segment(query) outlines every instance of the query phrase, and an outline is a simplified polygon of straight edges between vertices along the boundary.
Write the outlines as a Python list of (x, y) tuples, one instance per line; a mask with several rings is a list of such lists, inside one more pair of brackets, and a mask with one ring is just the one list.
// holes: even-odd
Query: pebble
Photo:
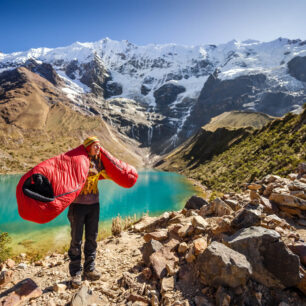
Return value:
[(17, 268), (21, 269), (25, 269), (29, 266), (25, 263), (21, 263), (19, 264), (18, 264)]

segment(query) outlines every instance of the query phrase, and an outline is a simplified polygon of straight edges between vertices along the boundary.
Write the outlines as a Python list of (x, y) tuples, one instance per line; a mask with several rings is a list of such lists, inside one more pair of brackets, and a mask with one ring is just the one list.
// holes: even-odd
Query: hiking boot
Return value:
[(75, 289), (80, 287), (82, 283), (82, 281), (81, 274), (77, 274), (77, 275), (71, 277), (71, 284), (72, 288), (76, 288)]
[(93, 271), (85, 271), (84, 274), (84, 278), (89, 280), (94, 281), (100, 279), (101, 275), (95, 268)]

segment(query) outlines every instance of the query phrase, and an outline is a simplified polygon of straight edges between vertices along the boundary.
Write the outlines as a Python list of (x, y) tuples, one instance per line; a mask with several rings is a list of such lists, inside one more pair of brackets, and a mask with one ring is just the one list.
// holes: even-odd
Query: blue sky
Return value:
[(281, 37), (306, 39), (306, 1), (301, 0), (142, 0), (20, 0), (0, 0), (0, 52), (7, 53), (41, 47), (51, 47), (65, 46), (77, 41), (83, 42), (99, 40), (106, 37), (116, 40), (127, 40), (137, 45), (172, 43), (189, 45), (225, 43), (233, 39), (244, 40), (249, 38), (264, 41), (268, 41)]

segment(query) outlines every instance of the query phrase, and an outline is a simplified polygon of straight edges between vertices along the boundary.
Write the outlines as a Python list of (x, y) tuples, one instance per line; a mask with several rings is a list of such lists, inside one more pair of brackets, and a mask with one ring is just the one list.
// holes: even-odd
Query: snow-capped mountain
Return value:
[(79, 107), (100, 115), (118, 127), (119, 131), (138, 140), (145, 146), (151, 146), (154, 152), (166, 152), (183, 141), (194, 133), (212, 117), (229, 110), (251, 110), (264, 112), (270, 115), (280, 116), (289, 111), (297, 111), (306, 100), (306, 41), (280, 38), (270, 42), (262, 42), (251, 40), (241, 42), (234, 40), (225, 44), (189, 46), (173, 44), (137, 46), (127, 41), (116, 41), (106, 38), (92, 43), (83, 43), (77, 42), (67, 47), (31, 49), (27, 51), (8, 54), (0, 53), (0, 72), (20, 66), (25, 66), (57, 84), (64, 91), (75, 107)]

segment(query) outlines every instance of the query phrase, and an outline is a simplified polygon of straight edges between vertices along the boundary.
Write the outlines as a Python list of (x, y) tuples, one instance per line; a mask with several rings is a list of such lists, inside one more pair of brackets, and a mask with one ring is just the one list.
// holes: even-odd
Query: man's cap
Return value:
[(83, 143), (84, 147), (86, 148), (93, 144), (94, 143), (100, 142), (98, 138), (95, 136), (91, 136), (87, 138), (86, 138)]

